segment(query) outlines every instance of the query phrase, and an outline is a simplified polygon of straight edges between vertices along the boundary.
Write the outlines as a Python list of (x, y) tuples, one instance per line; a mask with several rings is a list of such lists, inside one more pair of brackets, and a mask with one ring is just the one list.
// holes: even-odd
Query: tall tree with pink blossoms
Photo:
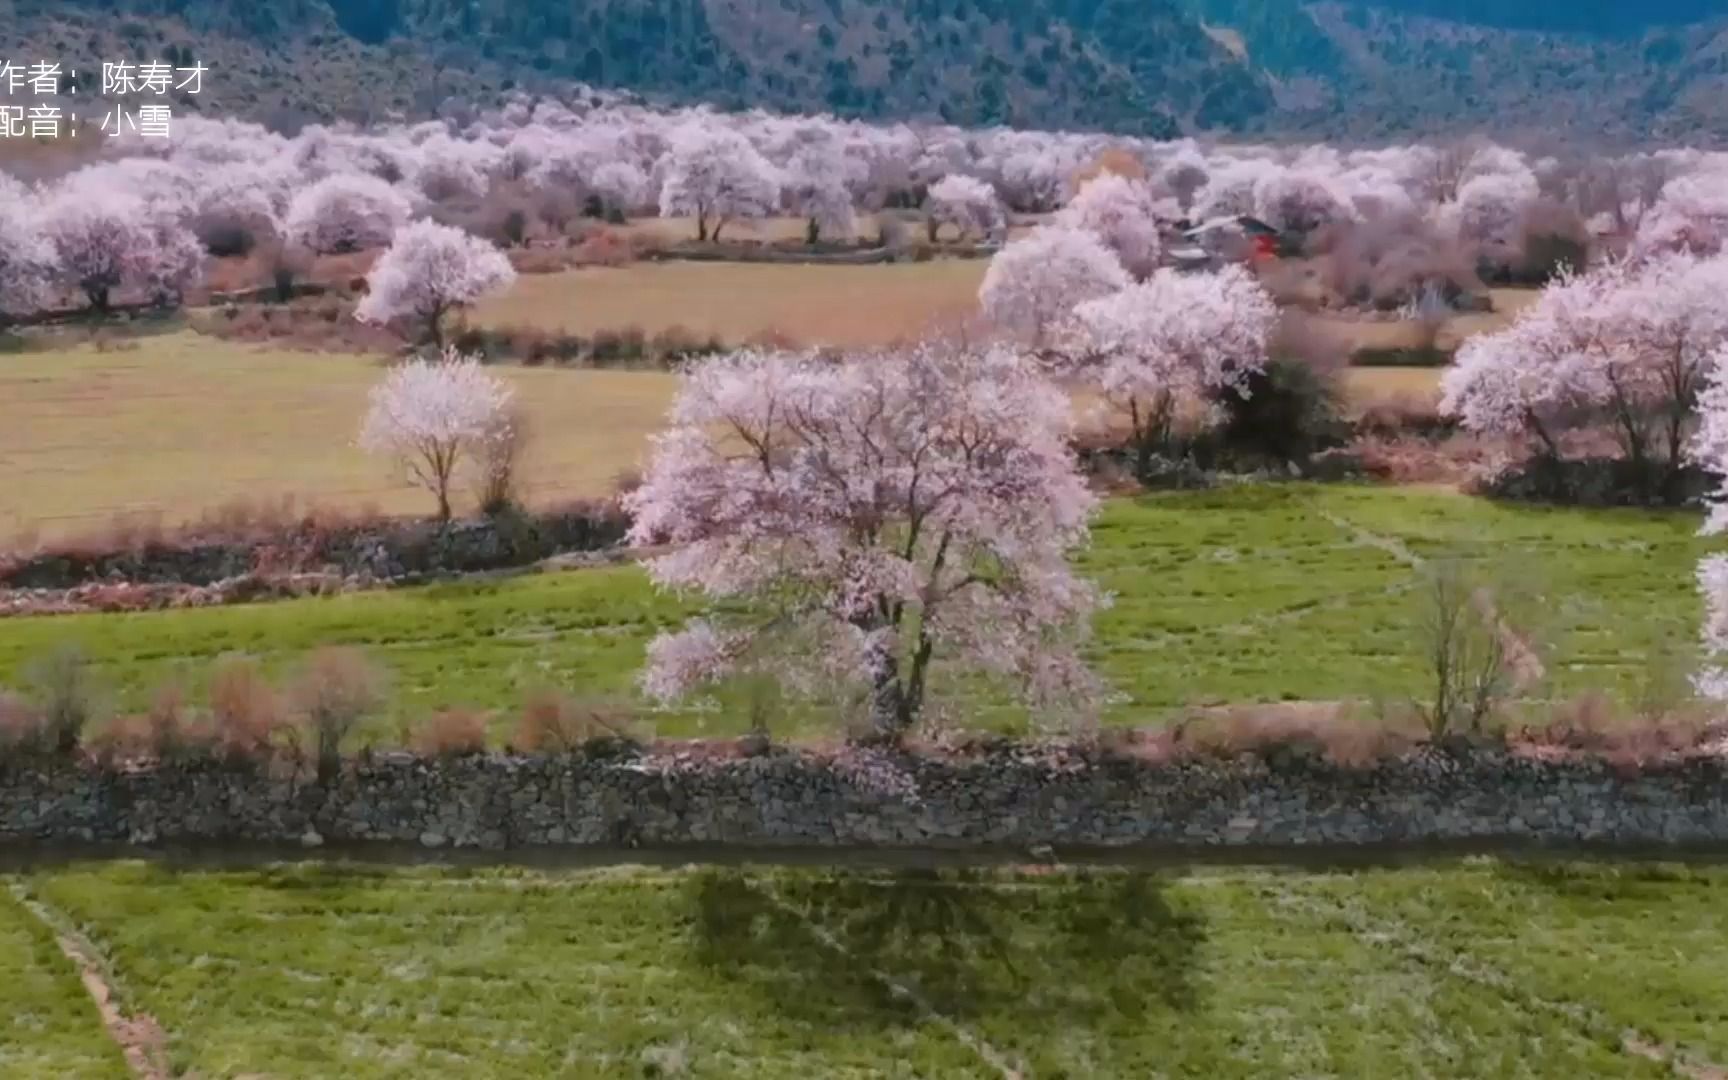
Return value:
[(327, 177), (296, 193), (288, 206), (284, 222), (285, 239), (319, 254), (351, 252), (386, 245), (412, 214), (409, 198), (393, 185), (372, 175), (341, 173)]
[(979, 291), (984, 316), (995, 326), (1029, 341), (1035, 349), (1046, 346), (1055, 327), (1068, 317), (1078, 303), (1115, 293), (1130, 284), (1130, 279), (1120, 260), (1090, 231), (1050, 225), (1010, 243), (992, 258)]
[(794, 155), (786, 171), (786, 193), (790, 209), (806, 218), (806, 239), (813, 244), (825, 237), (832, 240), (852, 237), (857, 227), (850, 184), (858, 168), (857, 163), (848, 158), (835, 140), (827, 140), (803, 147)]
[(1214, 274), (1187, 274), (1169, 269), (1158, 270), (1147, 281), (1077, 305), (1056, 352), (1059, 369), (1098, 393), (1129, 420), (1139, 469), (1144, 473), (1158, 449), (1167, 442), (1179, 405), (1207, 399), (1222, 391), (1244, 393), (1249, 379), (1264, 368), (1278, 310), (1272, 298), (1251, 274), (1234, 265)]
[(1506, 330), (1471, 339), (1442, 380), (1442, 410), (1458, 416), (1469, 429), (1487, 432), (1527, 432), (1535, 436), (1549, 455), (1559, 455), (1558, 435), (1566, 426), (1602, 422), (1618, 437), (1624, 455), (1647, 477), (1665, 469), (1664, 482), (1674, 479), (1695, 420), (1699, 392), (1714, 372), (1722, 347), (1728, 343), (1728, 259), (1669, 256), (1640, 264), (1616, 263), (1558, 280)]
[(52, 283), (57, 271), (53, 249), (38, 224), (40, 213), (34, 198), (23, 185), (0, 172), (0, 324), (9, 316), (28, 315), (47, 303)]
[(1004, 213), (994, 188), (986, 182), (969, 176), (955, 174), (944, 177), (929, 187), (924, 203), (929, 239), (935, 241), (941, 228), (946, 225), (954, 226), (957, 239), (965, 239), (969, 236), (981, 239), (1001, 233), (1004, 226)]
[(356, 308), (356, 318), (364, 322), (385, 323), (400, 319), (416, 322), (434, 346), (443, 347), (442, 323), (446, 314), (509, 286), (517, 277), (509, 259), (492, 244), (453, 227), (423, 220), (411, 224), (398, 231), (389, 249), (378, 260), (367, 279), (368, 292)]
[(1645, 256), (1669, 252), (1688, 252), (1699, 255), (1718, 254), (1728, 242), (1728, 170), (1714, 168), (1673, 179), (1663, 188), (1661, 196), (1642, 219), (1635, 239), (1634, 251)]
[(1054, 218), (1057, 226), (1090, 231), (1117, 256), (1125, 269), (1136, 279), (1143, 279), (1156, 269), (1161, 248), (1157, 209), (1149, 187), (1143, 182), (1105, 171), (1084, 183), (1075, 196)]
[(477, 359), (446, 349), (439, 359), (415, 359), (393, 368), (372, 391), (358, 442), (363, 450), (393, 458), (411, 482), (435, 496), (440, 521), (451, 517), (450, 491), (458, 469), (476, 460), (489, 440), (501, 437), (508, 431), (507, 420), (512, 393), (502, 381), (486, 372)]
[(1085, 541), (1095, 503), (1068, 445), (1069, 407), (1064, 394), (1013, 351), (924, 343), (900, 351), (835, 357), (746, 350), (706, 361), (686, 374), (668, 432), (659, 437), (643, 485), (626, 499), (634, 542), (672, 544), (671, 552), (649, 563), (651, 577), (663, 587), (694, 589), (718, 602), (716, 613), (652, 643), (642, 685), (655, 697), (674, 700), (731, 673), (769, 673), (794, 691), (817, 693), (852, 687), (867, 704), (876, 734), (897, 738), (919, 719), (939, 671), (1000, 676), (1032, 706), (1052, 708), (1089, 701), (1094, 685), (1076, 650), (1102, 597), (1069, 566), (1069, 555)]
[[(1688, 448), (1691, 460), (1718, 480), (1709, 498), (1709, 513), (1701, 531), (1706, 535), (1720, 535), (1728, 531), (1728, 346), (1723, 346), (1710, 365), (1710, 372), (1698, 399), (1699, 426)], [(1719, 702), (1728, 702), (1728, 554), (1717, 553), (1704, 557), (1697, 565), (1696, 580), (1706, 609), (1700, 637), (1705, 663), (1693, 680), (1695, 689), (1703, 696)]]
[(54, 251), (54, 260), (65, 283), (82, 291), (97, 312), (107, 312), (114, 291), (123, 285), (140, 281), (157, 266), (158, 244), (149, 213), (144, 202), (118, 191), (88, 186), (77, 191), (64, 193), (42, 208), (45, 234)]
[(719, 240), (724, 226), (733, 220), (771, 216), (780, 206), (781, 173), (742, 135), (710, 123), (691, 123), (673, 133), (667, 170), (660, 196), (661, 216), (687, 215), (696, 218), (698, 241)]

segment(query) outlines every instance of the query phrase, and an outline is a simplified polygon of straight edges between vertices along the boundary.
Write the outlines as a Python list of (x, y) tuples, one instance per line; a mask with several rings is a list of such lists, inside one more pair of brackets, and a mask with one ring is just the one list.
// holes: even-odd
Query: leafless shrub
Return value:
[(465, 708), (446, 708), (435, 713), (422, 722), (413, 732), (410, 742), (411, 747), (416, 753), (429, 758), (448, 758), (474, 755), (485, 752), (487, 721), (485, 714)]
[(1530, 635), (1516, 626), (1516, 615), (1509, 601), (1517, 595), (1510, 587), (1493, 588), (1459, 561), (1446, 559), (1426, 570), (1422, 591), (1422, 610), (1418, 626), (1419, 640), (1431, 679), (1430, 698), (1420, 706), (1430, 737), (1439, 738), (1462, 732), (1481, 733), (1487, 720), (1511, 697), (1527, 689), (1544, 675), (1541, 663), (1530, 643)]
[(167, 763), (191, 761), (208, 757), (214, 749), (213, 730), (190, 709), (184, 687), (177, 683), (168, 683), (157, 689), (143, 718), (144, 752), (156, 761)]
[(512, 408), (501, 415), (482, 439), (477, 450), (476, 469), (476, 496), (481, 512), (488, 515), (497, 515), (519, 505), (518, 471), (528, 432), (526, 414), (519, 408)]
[(53, 739), (45, 722), (42, 712), (23, 697), (0, 689), (0, 756), (7, 758), (35, 758), (44, 756), (53, 751)]
[(581, 701), (552, 690), (542, 690), (531, 694), (526, 702), (514, 739), (515, 748), (531, 753), (564, 754), (574, 753), (594, 739), (628, 737), (631, 716), (627, 708), (610, 703)]
[(1623, 767), (1639, 767), (1658, 761), (1696, 753), (1720, 736), (1720, 727), (1709, 710), (1693, 702), (1652, 715), (1640, 709), (1629, 712), (1605, 694), (1594, 691), (1555, 705), (1543, 726), (1527, 728), (1519, 733), (1519, 741), (1528, 746), (1590, 755)]
[(1351, 303), (1390, 311), (1404, 305), (1426, 289), (1433, 289), (1450, 304), (1465, 295), (1478, 295), (1485, 290), (1468, 254), (1451, 240), (1440, 235), (1421, 217), (1413, 214), (1373, 220), (1353, 229), (1336, 243), (1326, 259), (1325, 278), (1331, 289)]
[(318, 777), (323, 783), (333, 779), (340, 769), (342, 745), (362, 720), (377, 709), (384, 699), (384, 676), (361, 650), (350, 647), (330, 646), (317, 649), (306, 659), (290, 685), (289, 696), (300, 722), (312, 742)]
[(254, 658), (228, 657), (218, 661), (211, 674), (208, 693), (215, 751), (223, 760), (232, 764), (254, 763), (267, 759), (274, 751), (277, 739), (286, 723), (286, 708), (280, 695), (264, 674), (262, 667)]
[(89, 662), (81, 647), (69, 643), (36, 660), (26, 669), (26, 682), (33, 695), (43, 723), (49, 746), (58, 754), (69, 755), (77, 749), (82, 735), (97, 717), (101, 709), (97, 684)]
[(1316, 702), (1234, 706), (1185, 718), (1173, 733), (1175, 750), (1192, 754), (1226, 757), (1249, 753), (1264, 756), (1281, 752), (1308, 754), (1339, 765), (1360, 767), (1403, 753), (1418, 741), (1419, 732), (1394, 717), (1368, 715), (1351, 703)]

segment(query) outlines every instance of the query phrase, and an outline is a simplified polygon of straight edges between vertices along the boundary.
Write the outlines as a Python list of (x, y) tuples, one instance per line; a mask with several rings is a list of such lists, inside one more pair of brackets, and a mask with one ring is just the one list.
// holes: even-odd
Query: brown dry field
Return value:
[[(0, 545), (97, 533), (118, 519), (176, 525), (238, 502), (395, 514), (426, 512), (428, 499), (354, 444), (368, 389), (380, 376), (377, 358), (297, 352), (219, 341), (180, 331), (105, 350), (92, 345), (0, 355), (0, 399), (8, 404), (8, 421), (0, 427)], [(669, 263), (524, 277), (509, 295), (475, 313), (477, 322), (534, 325), (582, 332), (638, 326), (649, 332), (676, 325), (736, 342), (777, 334), (808, 343), (882, 344), (964, 316), (972, 310), (983, 261), (940, 260), (931, 263), (852, 267)], [(669, 404), (674, 379), (663, 373), (503, 368), (533, 426), (524, 479), (527, 498), (537, 504), (608, 494), (619, 474), (637, 467)], [(1351, 369), (1346, 376), (1353, 404), (1433, 396), (1439, 373), (1434, 369)], [(1339, 331), (1364, 336), (1397, 333), (1399, 324), (1361, 323)], [(1477, 330), (1504, 322), (1506, 316), (1472, 318)]]
[(487, 326), (528, 326), (579, 334), (636, 327), (650, 334), (675, 327), (736, 344), (776, 337), (802, 344), (857, 346), (883, 344), (964, 319), (973, 311), (986, 264), (983, 260), (936, 260), (931, 262), (857, 266), (828, 266), (687, 262), (640, 263), (619, 269), (591, 268), (522, 277), (506, 295), (478, 306), (470, 321)]
[[(0, 399), (7, 403), (8, 420), (0, 429), (0, 543), (79, 536), (101, 530), (117, 518), (179, 524), (236, 502), (272, 507), (291, 499), (297, 507), (407, 514), (430, 511), (429, 497), (404, 483), (386, 462), (363, 453), (354, 445), (369, 390), (381, 373), (376, 358), (272, 350), (178, 333), (140, 340), (135, 348), (103, 351), (88, 347), (0, 356)], [(607, 494), (620, 472), (638, 466), (650, 432), (660, 427), (674, 380), (660, 373), (500, 368), (527, 413), (531, 433), (524, 478), (531, 502)]]

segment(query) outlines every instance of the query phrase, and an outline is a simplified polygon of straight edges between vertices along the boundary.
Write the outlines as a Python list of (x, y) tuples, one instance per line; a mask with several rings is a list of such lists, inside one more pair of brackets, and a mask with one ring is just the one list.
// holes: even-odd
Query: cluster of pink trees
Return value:
[(881, 736), (897, 737), (913, 724), (945, 671), (1000, 677), (1037, 709), (1070, 709), (1091, 700), (1092, 681), (1076, 651), (1101, 596), (1073, 572), (1068, 556), (1084, 541), (1095, 502), (1068, 446), (1067, 398), (1026, 357), (1006, 348), (925, 343), (904, 350), (840, 357), (747, 350), (707, 361), (688, 374), (641, 487), (627, 497), (635, 543), (672, 543), (673, 551), (648, 564), (653, 579), (662, 586), (697, 590), (720, 602), (720, 610), (652, 643), (643, 686), (657, 697), (674, 699), (736, 672), (762, 671), (808, 693), (854, 692)]
[(1583, 274), (1570, 275), (1553, 285), (1506, 330), (1470, 339), (1444, 377), (1442, 407), (1475, 431), (1531, 433), (1551, 456), (1561, 453), (1559, 436), (1569, 428), (1606, 422), (1616, 434), (1626, 457), (1642, 469), (1678, 469), (1696, 416), (1697, 399), (1728, 339), (1728, 259), (1675, 255), (1638, 262), (1614, 262)]
[(41, 230), (39, 212), (32, 197), (21, 184), (0, 173), (0, 318), (28, 314), (42, 305), (48, 296), (56, 269), (51, 246)]
[[(1400, 251), (1400, 270), (1364, 290), (1394, 307), (1456, 265), (1539, 281), (1561, 257), (1581, 263), (1580, 250), (1715, 253), (1727, 222), (1728, 156), (1687, 151), (1541, 158), (1484, 142), (1363, 149), (1155, 141), (1090, 134), (845, 121), (830, 117), (655, 109), (600, 94), (563, 100), (524, 97), (492, 110), (454, 109), (437, 122), (364, 128), (313, 125), (290, 139), (238, 121), (186, 117), (171, 141), (121, 139), (108, 147), (120, 156), (83, 170), (81, 191), (107, 190), (145, 203), (166, 272), (134, 275), (141, 288), (172, 296), (191, 262), (183, 228), (215, 256), (290, 248), (334, 252), (385, 246), (398, 228), (420, 215), (511, 245), (566, 230), (579, 215), (688, 214), (699, 238), (725, 237), (729, 221), (783, 213), (804, 217), (811, 240), (850, 236), (861, 213), (922, 207), (930, 229), (992, 239), (1003, 234), (1004, 211), (1057, 215), (1063, 227), (1091, 232), (1139, 279), (1159, 261), (1160, 227), (1224, 215), (1253, 214), (1332, 262), (1355, 260), (1369, 246)], [(35, 193), (39, 214), (74, 201), (58, 198), (70, 179)], [(1105, 158), (1127, 164), (1082, 185)], [(1369, 276), (1353, 265), (1333, 275), (1354, 280)], [(56, 276), (61, 288), (81, 288), (77, 278)]]

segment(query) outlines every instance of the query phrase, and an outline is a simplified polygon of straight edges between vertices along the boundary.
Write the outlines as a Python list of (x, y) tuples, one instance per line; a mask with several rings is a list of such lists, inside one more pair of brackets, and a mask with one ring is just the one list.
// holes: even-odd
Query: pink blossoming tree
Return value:
[(955, 174), (943, 177), (929, 188), (924, 204), (929, 239), (935, 241), (943, 225), (953, 225), (958, 239), (991, 237), (1002, 231), (1004, 220), (1003, 210), (995, 191), (987, 182), (964, 175)]
[(1057, 225), (1091, 232), (1116, 255), (1126, 270), (1137, 279), (1143, 279), (1157, 267), (1161, 244), (1155, 204), (1150, 190), (1145, 183), (1105, 171), (1084, 183), (1076, 195), (1054, 218)]
[[(1716, 354), (1706, 384), (1698, 398), (1699, 425), (1689, 447), (1690, 459), (1719, 480), (1710, 498), (1710, 511), (1702, 531), (1709, 536), (1728, 532), (1728, 423), (1728, 347)], [(1706, 663), (1693, 680), (1698, 693), (1715, 701), (1728, 701), (1728, 555), (1718, 553), (1704, 557), (1697, 566), (1697, 584), (1705, 604), (1705, 616), (1701, 631), (1701, 643)]]
[(402, 228), (367, 277), (368, 293), (356, 308), (356, 318), (364, 322), (385, 323), (400, 319), (417, 323), (433, 345), (442, 347), (444, 315), (509, 286), (515, 279), (515, 272), (506, 256), (493, 245), (460, 229), (428, 221), (419, 221)]
[(979, 293), (984, 316), (995, 326), (1029, 341), (1035, 349), (1044, 347), (1057, 324), (1068, 317), (1078, 303), (1110, 294), (1126, 287), (1131, 281), (1120, 260), (1090, 231), (1046, 225), (1007, 245), (991, 259)]
[(1101, 596), (1073, 572), (1067, 556), (1084, 541), (1095, 502), (1067, 444), (1070, 412), (1064, 394), (1012, 351), (923, 343), (902, 351), (840, 358), (746, 350), (705, 362), (686, 375), (668, 432), (659, 437), (643, 486), (626, 498), (635, 543), (670, 543), (674, 550), (648, 564), (658, 585), (700, 590), (725, 610), (654, 641), (642, 684), (653, 696), (672, 700), (734, 672), (769, 673), (797, 692), (857, 687), (881, 736), (898, 737), (918, 719), (937, 669), (1007, 678), (1029, 703), (1054, 707), (1089, 700), (1092, 682), (1076, 651)]
[(1507, 330), (1470, 339), (1442, 380), (1442, 408), (1476, 431), (1532, 433), (1551, 457), (1559, 454), (1557, 435), (1566, 425), (1605, 421), (1618, 437), (1623, 452), (1644, 474), (1666, 465), (1669, 480), (1682, 462), (1700, 391), (1715, 369), (1721, 347), (1728, 342), (1728, 260), (1670, 256), (1642, 264), (1614, 263), (1582, 275), (1568, 275), (1549, 287)]
[(5, 174), (0, 172), (0, 323), (7, 317), (31, 314), (47, 303), (51, 285), (56, 273), (54, 250), (38, 226), (39, 211), (33, 198), (25, 188)]
[(125, 284), (140, 281), (155, 268), (158, 244), (145, 203), (119, 191), (89, 187), (65, 194), (44, 206), (45, 232), (64, 282), (84, 292), (94, 310), (107, 312), (113, 292)]
[(1221, 391), (1245, 392), (1249, 377), (1263, 370), (1278, 311), (1273, 299), (1252, 275), (1234, 265), (1214, 274), (1187, 274), (1168, 269), (1156, 271), (1147, 281), (1077, 305), (1057, 351), (1059, 367), (1128, 417), (1140, 470), (1148, 469), (1153, 454), (1167, 441), (1179, 404), (1204, 400)]
[(409, 199), (393, 185), (374, 176), (350, 173), (331, 175), (296, 193), (288, 206), (284, 223), (285, 239), (319, 254), (350, 252), (387, 245), (397, 230), (407, 222), (412, 211)]
[(508, 431), (507, 417), (512, 393), (502, 381), (486, 372), (477, 359), (446, 349), (438, 360), (414, 359), (393, 369), (372, 391), (360, 435), (360, 447), (371, 453), (385, 455), (397, 462), (411, 482), (435, 496), (440, 521), (451, 517), (450, 488), (460, 466), (477, 458), (487, 442)]
[(736, 132), (709, 124), (690, 124), (673, 133), (668, 166), (660, 196), (661, 216), (689, 215), (696, 219), (698, 241), (719, 240), (723, 227), (732, 220), (772, 216), (780, 203), (781, 173), (745, 138)]

